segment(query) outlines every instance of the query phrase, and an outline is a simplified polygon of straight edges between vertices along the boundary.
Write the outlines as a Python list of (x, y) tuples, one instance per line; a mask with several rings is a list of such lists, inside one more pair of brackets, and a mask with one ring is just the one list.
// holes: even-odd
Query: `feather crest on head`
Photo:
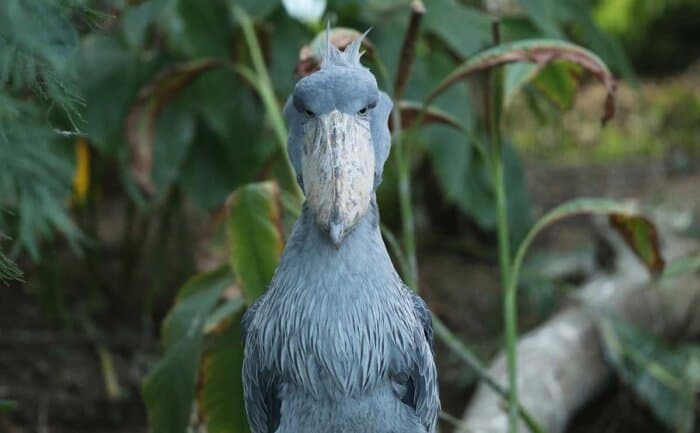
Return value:
[(364, 39), (371, 29), (371, 28), (366, 31), (359, 37), (349, 44), (344, 51), (339, 50), (336, 46), (331, 43), (331, 32), (330, 23), (328, 23), (326, 31), (326, 48), (325, 53), (322, 58), (321, 69), (337, 66), (338, 67), (363, 67), (359, 60), (364, 53), (364, 51), (360, 51), (361, 46)]

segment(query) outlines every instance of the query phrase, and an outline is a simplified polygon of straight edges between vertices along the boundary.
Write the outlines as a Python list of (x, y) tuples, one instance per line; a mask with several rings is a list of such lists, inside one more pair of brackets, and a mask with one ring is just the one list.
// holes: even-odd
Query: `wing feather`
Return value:
[(257, 300), (246, 312), (242, 320), (242, 335), (245, 346), (245, 354), (243, 366), (243, 385), (245, 405), (252, 433), (274, 433), (279, 424), (280, 412), (280, 402), (277, 396), (273, 374), (261, 368), (262, 364), (257, 340), (252, 334), (251, 325), (261, 301)]
[(432, 433), (435, 429), (440, 408), (437, 374), (433, 356), (434, 339), (431, 314), (427, 306), (421, 297), (411, 291), (415, 312), (422, 326), (423, 344), (417, 344), (412, 360), (411, 384), (408, 388), (413, 391), (412, 401), (417, 415), (425, 427), (427, 432)]

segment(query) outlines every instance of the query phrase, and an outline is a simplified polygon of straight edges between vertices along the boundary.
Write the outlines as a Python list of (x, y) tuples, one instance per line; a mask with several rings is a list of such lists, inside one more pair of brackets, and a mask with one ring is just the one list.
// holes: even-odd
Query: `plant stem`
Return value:
[(401, 120), (400, 110), (397, 109), (392, 111), (392, 117), (395, 134), (394, 143), (394, 149), (397, 167), (399, 200), (402, 225), (402, 238), (405, 252), (408, 264), (408, 275), (405, 275), (407, 285), (415, 290), (418, 288), (418, 273), (417, 258), (415, 238), (415, 224), (411, 200), (410, 163), (410, 156), (409, 151), (405, 146), (400, 130)]
[[(516, 356), (517, 340), (517, 309), (515, 292), (512, 288), (511, 275), (511, 262), (509, 224), (507, 206), (507, 197), (503, 159), (501, 128), (501, 118), (503, 103), (503, 67), (494, 67), (489, 74), (489, 92), (487, 100), (488, 125), (490, 140), (490, 150), (492, 172), (496, 197), (496, 206), (498, 230), (499, 262), (501, 274), (501, 285), (503, 292), (503, 309), (509, 394), (509, 433), (518, 433), (519, 428), (518, 409), (519, 405), (517, 381), (517, 360)], [(500, 45), (499, 21), (493, 21), (492, 28), (494, 45)]]
[(517, 303), (515, 285), (511, 282), (510, 263), (510, 253), (508, 221), (506, 202), (506, 194), (504, 180), (504, 174), (502, 158), (498, 158), (495, 162), (494, 170), (496, 194), (498, 223), (499, 259), (501, 270), (501, 282), (504, 293), (503, 307), (507, 363), (509, 395), (509, 432), (518, 433), (518, 415), (517, 410), (519, 403), (518, 398), (517, 375)]
[(277, 99), (267, 70), (262, 51), (251, 20), (245, 11), (235, 4), (232, 11), (242, 28), (243, 33), (249, 52), (255, 75), (249, 75), (248, 79), (252, 80), (262, 100), (272, 124), (278, 143), (280, 156), (285, 166), (284, 172), (286, 187), (295, 197), (301, 201), (303, 195), (297, 184), (294, 170), (288, 157), (286, 149), (287, 139), (287, 132), (279, 103)]
[(419, 280), (415, 236), (415, 224), (413, 210), (411, 205), (410, 152), (403, 139), (400, 104), (400, 100), (410, 77), (411, 71), (415, 58), (415, 49), (422, 18), (425, 13), (425, 8), (420, 0), (414, 0), (411, 5), (411, 15), (400, 53), (398, 67), (395, 78), (393, 91), (394, 107), (392, 111), (392, 125), (395, 157), (397, 166), (399, 197), (402, 225), (402, 235), (408, 266), (408, 273), (405, 277), (409, 286), (415, 290), (417, 290)]

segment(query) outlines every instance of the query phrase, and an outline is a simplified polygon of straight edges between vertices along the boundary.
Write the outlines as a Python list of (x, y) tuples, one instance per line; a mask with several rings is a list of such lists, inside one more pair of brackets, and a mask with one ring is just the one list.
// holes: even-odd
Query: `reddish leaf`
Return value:
[(564, 60), (577, 64), (597, 78), (604, 86), (607, 92), (602, 119), (604, 124), (613, 117), (615, 108), (614, 98), (617, 87), (617, 81), (600, 58), (592, 52), (574, 44), (558, 40), (538, 39), (530, 39), (499, 45), (481, 52), (462, 64), (440, 83), (427, 99), (428, 103), (444, 91), (454, 83), (476, 72), (483, 71), (501, 65), (516, 62), (530, 62), (542, 66), (547, 65), (558, 60)]
[(621, 234), (623, 238), (633, 251), (652, 273), (659, 274), (664, 270), (665, 262), (661, 254), (657, 231), (654, 225), (648, 218), (638, 215), (631, 215), (619, 213), (614, 213), (609, 216), (610, 224)]

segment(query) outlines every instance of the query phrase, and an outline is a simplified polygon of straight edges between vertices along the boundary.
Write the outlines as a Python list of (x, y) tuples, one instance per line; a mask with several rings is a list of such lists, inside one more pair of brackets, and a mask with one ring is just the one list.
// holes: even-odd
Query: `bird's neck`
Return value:
[(311, 210), (305, 205), (286, 246), (278, 271), (324, 278), (331, 274), (333, 279), (353, 279), (358, 276), (376, 281), (392, 281), (398, 278), (380, 233), (379, 214), (374, 196), (368, 210), (351, 232), (349, 232), (338, 247), (334, 245), (328, 235), (320, 229), (314, 220)]

